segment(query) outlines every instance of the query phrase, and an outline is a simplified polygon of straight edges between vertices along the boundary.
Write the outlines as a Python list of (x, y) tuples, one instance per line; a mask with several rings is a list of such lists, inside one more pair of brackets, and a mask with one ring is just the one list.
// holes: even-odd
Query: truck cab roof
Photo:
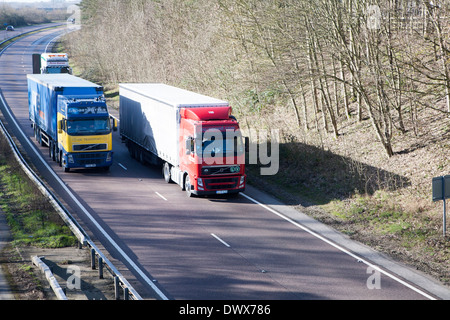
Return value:
[(41, 59), (47, 62), (67, 62), (68, 64), (68, 55), (65, 53), (42, 53), (41, 55)]
[(229, 120), (232, 111), (231, 107), (217, 107), (213, 108), (203, 107), (201, 108), (182, 108), (180, 112), (182, 118), (188, 119), (196, 121), (201, 121), (222, 120)]

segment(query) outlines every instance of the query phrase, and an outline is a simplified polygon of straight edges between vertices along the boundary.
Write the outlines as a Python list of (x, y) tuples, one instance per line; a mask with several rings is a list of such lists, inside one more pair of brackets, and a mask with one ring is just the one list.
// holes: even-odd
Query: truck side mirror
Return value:
[(116, 118), (112, 117), (111, 116), (112, 122), (112, 127), (114, 132), (116, 132), (118, 129), (118, 122)]

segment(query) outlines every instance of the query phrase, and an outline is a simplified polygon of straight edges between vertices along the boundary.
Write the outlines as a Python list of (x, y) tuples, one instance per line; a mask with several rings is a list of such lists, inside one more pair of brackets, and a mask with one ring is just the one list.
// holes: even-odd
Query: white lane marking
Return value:
[(127, 167), (126, 167), (120, 163), (117, 164), (121, 167), (126, 171), (128, 170)]
[(44, 52), (46, 53), (48, 52), (48, 48), (51, 43), (58, 38), (61, 37), (67, 33), (67, 31), (57, 36), (50, 40), (51, 41), (47, 43), (46, 47)]
[(330, 245), (354, 258), (359, 261), (374, 269), (407, 287), (418, 293), (431, 300), (435, 300), (437, 299), (408, 283), (400, 279), (394, 275), (389, 273), (375, 265), (374, 265), (358, 256), (354, 254), (342, 247), (334, 243), (304, 226), (287, 217), (273, 209), (267, 206), (247, 195), (243, 193), (240, 194), (249, 200), (292, 224), (301, 229), (316, 237)]
[(161, 198), (166, 201), (168, 201), (166, 198), (159, 193), (157, 192), (154, 193)]
[[(2, 95), (0, 95), (0, 99), (4, 105), (7, 112), (12, 120), (14, 124), (18, 129), (20, 133), (39, 159), (44, 165), (50, 173), (66, 192), (92, 222), (97, 228), (105, 237), (116, 249), (120, 254), (130, 265), (143, 279), (155, 292), (161, 299), (165, 300), (169, 300), (167, 296), (155, 285), (135, 263), (119, 246), (91, 215), (88, 211), (78, 200), (75, 196), (68, 188), (62, 180), (54, 171), (42, 157), (37, 150), (35, 146), (31, 141), (25, 134), (22, 129), (19, 125), (14, 117), (13, 117), (6, 101), (4, 100)], [(1, 54), (6, 50), (2, 50), (0, 53)]]
[(231, 246), (219, 237), (216, 235), (212, 233), (211, 232), (211, 236), (213, 236), (215, 238), (227, 247), (230, 248), (231, 248)]

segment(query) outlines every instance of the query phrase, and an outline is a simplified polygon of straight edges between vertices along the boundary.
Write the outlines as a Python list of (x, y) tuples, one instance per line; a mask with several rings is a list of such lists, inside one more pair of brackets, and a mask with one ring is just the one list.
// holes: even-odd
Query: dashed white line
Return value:
[(128, 170), (125, 166), (120, 163), (117, 164), (124, 169), (126, 172)]
[(166, 198), (159, 193), (157, 192), (154, 193), (165, 201), (168, 201)]
[(219, 237), (216, 235), (212, 233), (211, 232), (211, 236), (212, 236), (223, 244), (228, 248), (231, 248), (231, 246)]

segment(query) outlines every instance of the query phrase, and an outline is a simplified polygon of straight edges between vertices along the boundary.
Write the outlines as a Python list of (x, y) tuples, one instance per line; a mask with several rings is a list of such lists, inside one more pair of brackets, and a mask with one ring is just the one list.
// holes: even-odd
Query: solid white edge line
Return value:
[(219, 241), (224, 245), (229, 248), (231, 248), (231, 246), (219, 237), (213, 233), (211, 233), (211, 237), (212, 236)]
[(281, 218), (289, 222), (299, 228), (307, 232), (317, 238), (323, 241), (341, 251), (372, 268), (407, 287), (418, 293), (431, 300), (437, 300), (434, 297), (426, 293), (419, 289), (404, 281), (392, 274), (384, 270), (377, 266), (372, 264), (364, 259), (356, 255), (344, 248), (336, 244), (313, 231), (288, 217), (282, 214), (262, 203), (243, 193), (241, 195), (256, 204), (276, 215)]
[(116, 249), (122, 256), (132, 267), (144, 280), (156, 293), (160, 298), (164, 300), (169, 300), (160, 290), (128, 256), (91, 215), (88, 211), (78, 200), (68, 188), (62, 180), (54, 171), (42, 157), (36, 149), (34, 145), (31, 141), (25, 134), (15, 119), (12, 115), (5, 100), (1, 94), (0, 98), (5, 107), (5, 109), (8, 113), (15, 125), (19, 130), (21, 134), (35, 153), (39, 159), (45, 166), (53, 176), (55, 179), (62, 187), (72, 199), (97, 228), (107, 239)]
[(126, 171), (128, 170), (127, 167), (126, 167), (120, 163), (117, 164)]

